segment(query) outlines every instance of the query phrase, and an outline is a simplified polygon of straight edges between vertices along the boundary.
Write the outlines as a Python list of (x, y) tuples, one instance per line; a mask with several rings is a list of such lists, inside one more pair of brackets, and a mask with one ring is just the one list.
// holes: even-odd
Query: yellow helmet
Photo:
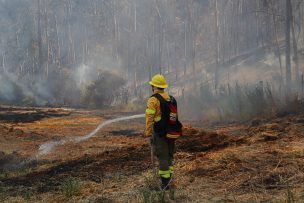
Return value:
[(156, 75), (152, 77), (151, 81), (149, 83), (150, 85), (160, 88), (167, 88), (168, 86), (168, 85), (164, 76), (160, 74), (156, 74)]

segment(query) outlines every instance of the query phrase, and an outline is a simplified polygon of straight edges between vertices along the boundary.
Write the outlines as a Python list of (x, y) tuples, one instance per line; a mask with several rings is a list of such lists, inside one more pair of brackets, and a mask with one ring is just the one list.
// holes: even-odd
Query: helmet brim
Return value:
[(168, 88), (168, 85), (160, 85), (156, 84), (151, 81), (150, 80), (149, 84), (155, 87), (166, 89), (164, 88)]

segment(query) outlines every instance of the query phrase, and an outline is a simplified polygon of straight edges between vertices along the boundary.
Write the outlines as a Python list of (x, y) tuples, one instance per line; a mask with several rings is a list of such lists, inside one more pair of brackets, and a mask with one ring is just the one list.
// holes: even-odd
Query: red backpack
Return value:
[(154, 97), (158, 99), (160, 103), (161, 115), (161, 120), (159, 121), (154, 123), (154, 131), (161, 136), (163, 136), (171, 140), (175, 140), (182, 136), (182, 125), (178, 118), (177, 103), (174, 97), (170, 95), (170, 99), (171, 100), (167, 101), (159, 94), (157, 93), (151, 96)]

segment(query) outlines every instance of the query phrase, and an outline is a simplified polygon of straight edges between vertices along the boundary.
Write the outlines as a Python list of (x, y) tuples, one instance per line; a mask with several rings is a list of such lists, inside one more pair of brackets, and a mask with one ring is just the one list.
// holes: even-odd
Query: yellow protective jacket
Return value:
[[(158, 99), (154, 97), (150, 97), (147, 103), (146, 114), (146, 122), (145, 137), (149, 137), (152, 136), (153, 132), (153, 130), (154, 122), (157, 122), (161, 120), (161, 112), (160, 103)], [(169, 101), (170, 99), (170, 97), (168, 93), (166, 93), (162, 90), (155, 90), (154, 93), (159, 93), (165, 100)]]

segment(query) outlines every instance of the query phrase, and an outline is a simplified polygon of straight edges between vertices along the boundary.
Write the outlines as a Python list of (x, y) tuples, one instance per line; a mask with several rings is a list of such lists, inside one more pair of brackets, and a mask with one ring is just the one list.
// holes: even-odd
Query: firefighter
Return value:
[[(161, 179), (161, 189), (168, 190), (170, 181), (172, 175), (174, 170), (173, 165), (173, 155), (174, 153), (175, 139), (179, 136), (178, 133), (173, 133), (169, 134), (167, 128), (169, 124), (167, 124), (172, 115), (178, 116), (176, 112), (170, 112), (169, 108), (166, 108), (167, 104), (171, 104), (170, 101), (177, 106), (174, 98), (163, 90), (168, 87), (165, 77), (163, 75), (157, 74), (152, 79), (149, 83), (152, 87), (153, 95), (148, 99), (146, 111), (146, 124), (145, 137), (150, 138), (150, 142), (154, 150), (154, 154), (157, 156), (159, 163), (159, 169), (158, 173)], [(177, 107), (175, 108), (177, 112), (177, 108)]]

